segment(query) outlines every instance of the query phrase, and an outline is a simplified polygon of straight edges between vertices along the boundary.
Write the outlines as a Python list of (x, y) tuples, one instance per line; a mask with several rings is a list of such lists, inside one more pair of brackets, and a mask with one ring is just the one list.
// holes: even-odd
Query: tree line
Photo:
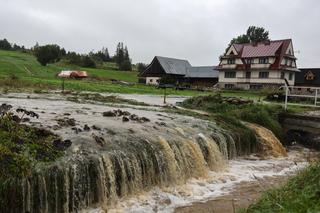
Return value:
[(27, 49), (23, 46), (20, 46), (16, 44), (17, 43), (12, 44), (6, 39), (0, 39), (0, 49), (3, 50), (25, 50)]
[(47, 64), (59, 62), (61, 59), (66, 63), (84, 67), (92, 68), (96, 68), (102, 66), (103, 62), (115, 62), (117, 65), (119, 70), (130, 71), (132, 70), (132, 63), (127, 46), (124, 46), (123, 42), (119, 42), (117, 46), (117, 50), (113, 56), (110, 56), (108, 48), (104, 47), (100, 50), (96, 52), (91, 51), (87, 54), (80, 54), (73, 51), (67, 51), (63, 48), (56, 44), (49, 44), (40, 46), (37, 42), (33, 48), (27, 49), (23, 46), (20, 46), (16, 44), (12, 44), (6, 39), (2, 39), (0, 42), (0, 50), (20, 50), (34, 54), (37, 60), (42, 66), (46, 66)]

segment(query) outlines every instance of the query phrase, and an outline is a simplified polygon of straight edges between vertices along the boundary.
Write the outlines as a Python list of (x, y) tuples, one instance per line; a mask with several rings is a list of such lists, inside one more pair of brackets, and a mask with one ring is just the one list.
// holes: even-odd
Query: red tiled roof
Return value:
[(241, 58), (261, 57), (274, 56), (275, 56), (280, 47), (282, 47), (281, 54), (282, 55), (284, 55), (287, 48), (291, 41), (291, 39), (287, 39), (283, 40), (278, 40), (266, 42), (253, 43), (241, 44), (235, 44), (233, 45), (236, 50)]
[(263, 43), (258, 43), (256, 46), (252, 45), (244, 45), (242, 52), (242, 56), (243, 58), (260, 57), (275, 56), (277, 50), (279, 49), (283, 42), (278, 41), (276, 42), (270, 42), (269, 44)]

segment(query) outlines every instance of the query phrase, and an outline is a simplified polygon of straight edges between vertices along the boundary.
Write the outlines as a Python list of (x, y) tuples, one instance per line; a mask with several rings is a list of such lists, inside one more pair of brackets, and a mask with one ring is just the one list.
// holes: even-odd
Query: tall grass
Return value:
[(188, 108), (196, 109), (200, 109), (211, 113), (220, 115), (220, 117), (227, 118), (232, 118), (237, 120), (241, 120), (258, 124), (270, 130), (281, 140), (283, 139), (282, 128), (279, 122), (279, 114), (284, 111), (281, 106), (273, 105), (255, 104), (257, 103), (247, 104), (231, 104), (225, 101), (225, 100), (220, 94), (216, 95), (204, 96), (195, 97), (185, 100), (181, 105)]
[(257, 203), (252, 205), (246, 210), (242, 211), (248, 213), (273, 213), (277, 212), (282, 213), (304, 213), (308, 212), (313, 213), (320, 212), (320, 162), (313, 164), (301, 172), (296, 176), (290, 179), (286, 185), (280, 188), (268, 191), (267, 191)]

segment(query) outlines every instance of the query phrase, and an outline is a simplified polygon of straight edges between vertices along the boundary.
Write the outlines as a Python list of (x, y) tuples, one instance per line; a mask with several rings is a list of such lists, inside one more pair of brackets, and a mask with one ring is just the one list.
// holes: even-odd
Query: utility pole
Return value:
[(166, 104), (166, 84), (164, 87), (164, 99), (163, 103)]
[(62, 78), (62, 86), (61, 84), (62, 88), (62, 93), (64, 93), (65, 83), (65, 78)]

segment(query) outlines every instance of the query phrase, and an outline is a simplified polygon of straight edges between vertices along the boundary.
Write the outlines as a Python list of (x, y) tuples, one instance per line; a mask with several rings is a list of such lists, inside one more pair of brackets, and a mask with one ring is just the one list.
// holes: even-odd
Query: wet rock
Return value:
[(122, 114), (126, 116), (130, 116), (131, 113), (127, 111), (122, 111)]
[(83, 131), (82, 130), (81, 128), (73, 127), (72, 130), (74, 130), (77, 135), (79, 133)]
[(76, 123), (75, 119), (71, 118), (61, 118), (57, 120), (57, 123), (61, 126), (67, 127), (68, 126), (75, 126), (76, 124)]
[(124, 117), (123, 115), (122, 120), (123, 122), (127, 122), (131, 120), (127, 117), (125, 115)]
[(140, 118), (135, 114), (131, 114), (129, 118), (131, 119), (129, 120), (136, 121)]
[(73, 143), (69, 140), (66, 140), (62, 141), (61, 139), (57, 139), (53, 141), (53, 146), (57, 149), (63, 151), (70, 147), (72, 144)]
[(89, 126), (86, 124), (85, 123), (83, 130), (86, 131), (90, 131), (91, 130)]
[(97, 130), (101, 130), (101, 127), (94, 125), (93, 124), (92, 129)]
[(142, 122), (150, 122), (150, 119), (149, 119), (145, 117), (141, 117), (140, 120)]
[(157, 125), (162, 126), (166, 126), (168, 125), (164, 122), (156, 122)]
[(113, 111), (105, 111), (107, 112), (103, 112), (103, 116), (106, 117), (115, 117), (118, 115)]
[(12, 120), (18, 123), (22, 121), (21, 120), (19, 116), (15, 115), (13, 115), (12, 118)]
[(23, 117), (22, 122), (30, 122), (30, 118), (24, 118)]
[(96, 135), (92, 134), (92, 136), (98, 145), (103, 146), (104, 146), (105, 142), (104, 138), (100, 137)]

